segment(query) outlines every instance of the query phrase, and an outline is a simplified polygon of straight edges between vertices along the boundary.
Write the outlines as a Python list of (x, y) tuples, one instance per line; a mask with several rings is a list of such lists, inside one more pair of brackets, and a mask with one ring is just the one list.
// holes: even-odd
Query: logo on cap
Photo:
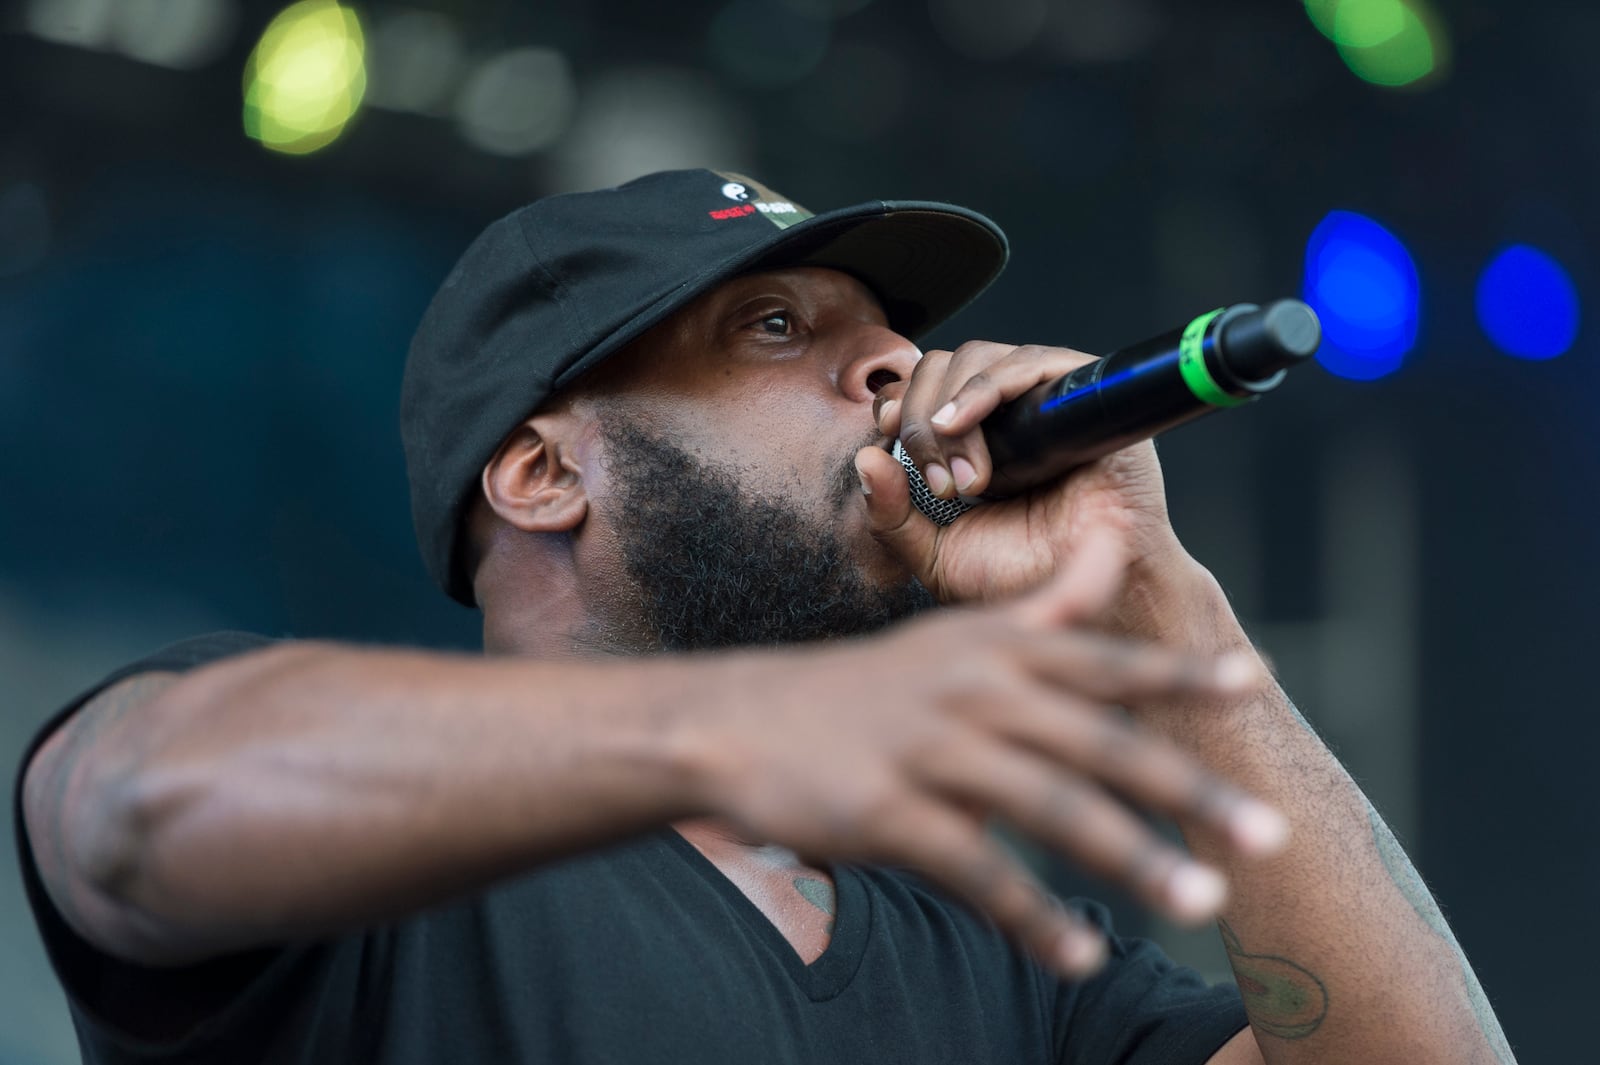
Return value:
[(720, 187), (723, 197), (738, 202), (739, 206), (709, 211), (710, 218), (721, 220), (759, 214), (781, 229), (813, 216), (810, 212), (751, 178), (735, 173), (717, 172), (728, 181)]

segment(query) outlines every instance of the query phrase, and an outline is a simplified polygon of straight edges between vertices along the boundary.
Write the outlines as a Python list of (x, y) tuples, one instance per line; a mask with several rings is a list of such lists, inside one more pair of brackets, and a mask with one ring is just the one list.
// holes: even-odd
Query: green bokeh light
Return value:
[(1334, 25), (1336, 13), (1339, 6), (1339, 0), (1303, 0), (1308, 15), (1313, 23), (1322, 34), (1331, 39), (1334, 33)]
[(1375, 48), (1393, 40), (1405, 30), (1408, 16), (1415, 17), (1408, 6), (1400, 0), (1339, 0), (1334, 11), (1332, 39), (1342, 48)]
[(1307, 15), (1320, 32), (1333, 41), (1346, 65), (1358, 77), (1371, 84), (1391, 88), (1422, 85), (1437, 79), (1448, 59), (1448, 46), (1441, 24), (1425, 0), (1303, 0)]
[(1379, 86), (1398, 87), (1418, 83), (1435, 72), (1437, 56), (1432, 36), (1420, 17), (1413, 10), (1405, 9), (1399, 31), (1377, 44), (1365, 47), (1339, 44), (1339, 53), (1351, 71), (1363, 80)]

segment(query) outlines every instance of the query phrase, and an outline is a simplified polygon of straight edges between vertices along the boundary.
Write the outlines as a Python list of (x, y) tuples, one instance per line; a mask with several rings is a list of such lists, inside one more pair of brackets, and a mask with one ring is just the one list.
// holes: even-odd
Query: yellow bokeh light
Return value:
[(246, 65), (244, 81), (244, 126), (247, 134), (272, 150), (293, 154), (310, 153), (336, 140), (359, 108), (366, 86), (364, 33), (355, 12), (333, 0), (302, 0), (285, 9), (267, 27)]

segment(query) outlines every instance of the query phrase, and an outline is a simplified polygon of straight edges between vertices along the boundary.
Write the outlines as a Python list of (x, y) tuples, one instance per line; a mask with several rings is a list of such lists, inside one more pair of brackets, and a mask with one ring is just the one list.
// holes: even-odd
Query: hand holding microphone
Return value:
[[(983, 498), (1005, 498), (1057, 480), (1076, 467), (1210, 412), (1248, 403), (1282, 382), (1288, 368), (1309, 359), (1320, 343), (1320, 325), (1309, 305), (1287, 298), (1262, 307), (1245, 303), (1204, 314), (1183, 327), (1119, 350), (1036, 387), (997, 408), (982, 420), (980, 428), (994, 467)], [(910, 476), (913, 504), (933, 521), (945, 526), (971, 507), (976, 500), (935, 495), (902, 441), (896, 441), (893, 452)]]

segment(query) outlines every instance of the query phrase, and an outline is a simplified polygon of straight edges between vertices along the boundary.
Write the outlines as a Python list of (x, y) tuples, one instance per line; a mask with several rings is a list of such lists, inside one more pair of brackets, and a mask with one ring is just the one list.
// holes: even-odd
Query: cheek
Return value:
[(841, 463), (848, 461), (872, 428), (867, 418), (855, 425), (841, 412), (817, 398), (787, 396), (765, 405), (749, 407), (740, 420), (743, 427), (739, 438), (745, 447), (745, 462), (767, 470), (810, 495), (831, 494)]
[(756, 370), (723, 369), (699, 380), (697, 388), (651, 390), (644, 407), (642, 423), (703, 462), (732, 472), (752, 490), (789, 498), (801, 496), (825, 501), (833, 497), (842, 466), (847, 466), (856, 449), (870, 441), (875, 432), (869, 406), (854, 404), (839, 394), (834, 384), (810, 365), (778, 364)]
[(846, 425), (848, 412), (814, 388), (792, 387), (779, 378), (754, 384), (748, 382), (719, 392), (712, 404), (695, 404), (693, 409), (681, 411), (678, 420), (687, 437), (727, 455), (730, 444), (735, 453), (746, 455), (745, 462), (763, 467), (803, 471), (813, 465), (817, 454), (837, 449), (828, 443), (840, 437), (841, 431), (853, 438), (861, 433)]

